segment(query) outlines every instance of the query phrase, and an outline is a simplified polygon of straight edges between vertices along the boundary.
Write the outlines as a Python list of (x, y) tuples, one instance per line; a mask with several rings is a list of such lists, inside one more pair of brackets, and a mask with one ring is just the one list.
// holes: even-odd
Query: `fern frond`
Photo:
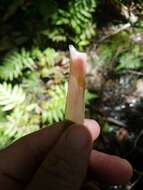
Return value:
[(13, 79), (17, 78), (22, 75), (22, 70), (26, 68), (33, 69), (35, 63), (34, 62), (30, 56), (30, 53), (25, 50), (26, 49), (22, 49), (20, 53), (18, 51), (14, 51), (7, 54), (3, 61), (1, 66), (0, 67), (0, 78), (4, 80), (8, 80), (12, 81)]
[(2, 135), (2, 138), (0, 138), (0, 148), (4, 147), (21, 137), (25, 135), (33, 132), (39, 129), (40, 117), (40, 116), (36, 111), (38, 105), (36, 104), (28, 104), (28, 102), (24, 102), (24, 103), (18, 106), (9, 114), (7, 114), (5, 120), (1, 121), (0, 122), (0, 135)]
[(67, 84), (63, 84), (65, 85), (60, 85), (52, 86), (48, 91), (48, 98), (47, 102), (43, 102), (42, 109), (42, 118), (43, 122), (48, 122), (46, 123), (52, 124), (53, 122), (57, 122), (64, 119), (65, 106), (66, 96), (67, 88)]
[(11, 137), (9, 137), (9, 135), (4, 134), (5, 130), (3, 126), (7, 126), (5, 124), (7, 123), (4, 122), (0, 122), (0, 150), (4, 148), (6, 148), (6, 146), (8, 146), (11, 142)]
[[(66, 10), (61, 10), (61, 9), (52, 17), (53, 21), (53, 25), (56, 25), (56, 29), (54, 30), (50, 33), (52, 39), (53, 36), (53, 40), (55, 40), (54, 35), (55, 33), (58, 36), (62, 36), (58, 38), (61, 39), (62, 42), (63, 40), (63, 36), (66, 36), (67, 33), (67, 39), (69, 39), (81, 47), (82, 47), (88, 44), (91, 39), (95, 34), (95, 27), (96, 27), (93, 21), (93, 13), (95, 12), (96, 8), (96, 0), (76, 0), (74, 1), (70, 1), (68, 5), (68, 9)], [(69, 31), (72, 31), (73, 35), (70, 34), (63, 30), (67, 29), (67, 27)], [(57, 27), (60, 28), (60, 33), (57, 29)]]
[(120, 59), (120, 63), (117, 67), (116, 70), (119, 71), (129, 69), (138, 69), (142, 67), (143, 68), (142, 64), (139, 57), (135, 57), (134, 55), (127, 53), (123, 55)]
[(23, 65), (21, 61), (21, 58), (18, 52), (15, 51), (15, 52), (8, 53), (3, 61), (2, 66), (0, 66), (0, 78), (4, 80), (13, 80), (15, 78), (19, 77), (22, 73)]
[(27, 51), (23, 48), (22, 48), (20, 53), (21, 59), (22, 64), (23, 62), (23, 69), (28, 68), (32, 70), (35, 68), (35, 64), (31, 56), (31, 52), (29, 51)]
[(40, 97), (44, 90), (43, 88), (44, 85), (40, 78), (40, 74), (38, 72), (34, 71), (35, 72), (31, 72), (27, 75), (25, 76), (27, 77), (23, 78), (21, 85), (22, 89), (24, 90), (26, 94), (31, 96), (33, 100), (34, 99), (35, 101), (35, 97), (37, 100), (37, 97)]
[(34, 59), (38, 60), (38, 65), (43, 66), (52, 66), (50, 67), (54, 66), (56, 58), (57, 58), (58, 54), (53, 48), (47, 48), (43, 51), (42, 51), (38, 48), (33, 48), (31, 54), (33, 58)]
[(20, 89), (20, 87), (16, 85), (12, 88), (12, 85), (11, 84), (3, 83), (4, 84), (0, 84), (0, 107), (1, 107), (3, 111), (8, 111), (13, 109), (17, 106), (23, 103), (25, 99), (25, 94), (22, 89), (21, 87)]
[(32, 110), (28, 110), (26, 104), (24, 104), (14, 109), (14, 110), (11, 114), (7, 116), (7, 123), (5, 129), (4, 134), (9, 136), (10, 137), (15, 137), (13, 138), (17, 139), (23, 136), (24, 135), (28, 134), (35, 131), (39, 129), (40, 116), (37, 114)]
[(120, 54), (119, 60), (119, 64), (116, 68), (116, 71), (122, 71), (130, 69), (141, 69), (143, 68), (142, 59), (142, 51), (138, 45), (136, 45), (131, 47), (130, 47), (129, 51), (124, 52), (121, 56)]
[(58, 53), (52, 48), (48, 48), (43, 51), (43, 55), (45, 56), (46, 61), (49, 67), (50, 66), (54, 66), (56, 57), (57, 57)]
[(43, 35), (47, 37), (54, 42), (66, 42), (67, 38), (66, 36), (63, 28), (59, 28), (58, 26), (58, 31), (56, 26), (56, 30), (54, 26), (54, 29), (52, 31), (48, 30), (45, 30), (41, 32)]

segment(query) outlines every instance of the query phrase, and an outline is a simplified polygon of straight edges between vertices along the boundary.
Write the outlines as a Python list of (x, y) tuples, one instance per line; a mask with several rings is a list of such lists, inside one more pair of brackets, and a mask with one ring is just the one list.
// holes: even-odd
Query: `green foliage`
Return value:
[[(61, 70), (60, 66), (55, 66), (57, 58), (59, 62), (63, 59), (53, 48), (48, 48), (42, 51), (38, 48), (34, 48), (30, 51), (23, 49), (20, 52), (16, 51), (8, 54), (3, 61), (0, 69), (2, 82), (0, 85), (0, 133), (2, 136), (2, 147), (10, 143), (24, 135), (39, 129), (40, 125), (50, 124), (56, 121), (61, 121), (64, 117), (64, 111), (66, 92), (65, 82), (66, 78), (61, 71), (65, 72), (65, 70)], [(42, 74), (44, 68), (48, 71), (52, 70), (54, 72), (48, 72), (46, 75), (46, 81)], [(63, 76), (62, 79), (58, 77), (58, 82), (55, 86), (55, 84), (58, 74)], [(21, 76), (19, 80), (14, 80), (20, 76)], [(55, 67), (56, 69), (56, 74), (55, 71)]]
[(142, 51), (138, 45), (135, 45), (130, 48), (130, 49), (119, 56), (119, 63), (117, 67), (116, 68), (117, 71), (119, 72), (124, 71), (129, 69), (133, 69), (137, 70), (138, 69), (142, 69), (143, 67), (143, 62), (142, 55), (143, 57)]
[(5, 115), (5, 119), (4, 121), (0, 120), (0, 133), (2, 133), (2, 140), (0, 137), (0, 142), (4, 143), (0, 145), (5, 146), (19, 138), (27, 134), (35, 131), (39, 129), (39, 123), (40, 119), (39, 118), (40, 116), (36, 113), (35, 109), (36, 105), (32, 104), (27, 106), (25, 101), (24, 103), (16, 107), (13, 111), (8, 114)]
[(94, 99), (99, 98), (98, 93), (97, 95), (94, 91), (94, 93), (87, 90), (85, 92), (85, 99), (86, 105), (90, 105), (90, 102)]
[[(112, 16), (116, 23), (121, 23), (126, 20), (130, 21), (127, 15), (134, 15), (138, 20), (142, 20), (142, 9), (143, 5), (142, 0), (136, 0), (132, 1), (122, 0), (118, 1), (118, 0), (103, 1), (95, 0), (76, 0), (62, 1), (62, 3), (57, 0), (54, 1), (50, 0), (32, 0), (28, 1), (20, 0), (1, 0), (1, 23), (2, 25), (1, 30), (4, 37), (6, 48), (11, 49), (11, 46), (13, 47), (25, 44), (33, 43), (43, 48), (49, 46), (56, 47), (65, 47), (69, 42), (74, 44), (82, 49), (91, 43), (92, 39), (99, 30), (98, 26), (102, 23), (103, 26), (107, 26), (106, 18), (110, 20), (111, 14), (116, 14)], [(3, 22), (5, 22), (4, 27), (5, 32), (5, 24), (11, 24), (14, 28), (14, 32), (12, 29), (12, 34), (10, 33), (11, 29), (6, 29), (6, 33), (3, 32)], [(109, 12), (114, 8), (113, 12)]]
[(34, 62), (30, 56), (30, 53), (28, 52), (24, 49), (22, 49), (20, 53), (18, 51), (14, 51), (7, 54), (3, 61), (1, 66), (0, 67), (0, 78), (4, 80), (8, 80), (12, 81), (13, 79), (17, 78), (22, 75), (22, 71), (27, 68), (31, 69), (31, 71), (34, 67)]
[(114, 73), (119, 74), (128, 70), (136, 70), (143, 69), (143, 57), (142, 48), (140, 44), (139, 43), (135, 43), (132, 38), (131, 39), (127, 32), (121, 32), (103, 43), (98, 46), (96, 50), (96, 57), (91, 60), (91, 64), (92, 63), (96, 65), (96, 67), (103, 68), (107, 70), (112, 70)]
[[(0, 125), (0, 150), (4, 148), (10, 144), (11, 143), (11, 139), (9, 137), (9, 135), (8, 137), (5, 133), (4, 135), (4, 130), (5, 129), (1, 128), (3, 126)], [(2, 125), (5, 124), (4, 122)]]
[(40, 117), (36, 111), (36, 104), (26, 105), (26, 101), (23, 105), (19, 106), (17, 106), (11, 114), (7, 115), (6, 119), (7, 119), (5, 126), (4, 134), (8, 136), (10, 137), (8, 138), (14, 138), (14, 140), (15, 140), (27, 134), (39, 129), (39, 125)]
[(54, 49), (48, 48), (44, 50), (43, 53), (46, 59), (47, 64), (50, 66), (54, 66), (56, 57), (58, 56), (58, 54)]
[(124, 32), (124, 31), (120, 33), (104, 41), (100, 44), (97, 46), (96, 51), (96, 58), (92, 60), (92, 63), (95, 64), (100, 67), (104, 66), (109, 67), (110, 64), (111, 66), (111, 62), (117, 58), (121, 52), (124, 52), (130, 45), (130, 41), (127, 32)]
[(30, 71), (32, 72), (27, 72), (29, 73), (25, 74), (25, 76), (22, 81), (21, 86), (23, 89), (25, 93), (30, 95), (31, 99), (37, 101), (38, 98), (43, 94), (44, 90), (43, 85), (44, 87), (44, 84), (42, 80), (40, 78), (40, 73), (39, 73), (36, 71)]
[(46, 48), (43, 52), (38, 48), (33, 48), (32, 53), (31, 52), (33, 59), (38, 59), (39, 65), (42, 66), (47, 66), (45, 65), (53, 67), (55, 63), (56, 59), (58, 55), (58, 54), (54, 49), (50, 48)]
[(96, 67), (97, 66), (101, 66), (99, 67), (106, 65), (111, 61), (113, 55), (112, 48), (111, 50), (108, 46), (107, 48), (107, 45), (102, 45), (98, 48), (97, 52), (97, 56), (95, 60)]
[(73, 42), (81, 48), (89, 44), (91, 39), (95, 34), (95, 30), (96, 26), (93, 22), (93, 13), (95, 12), (96, 8), (96, 0), (72, 0), (71, 2), (70, 0), (66, 9), (58, 9), (58, 11), (53, 15), (52, 16), (52, 20), (53, 30), (51, 31), (44, 31), (43, 34), (47, 35), (51, 40), (56, 42), (69, 40)]
[(47, 121), (51, 124), (58, 121), (63, 120), (64, 116), (65, 109), (66, 97), (67, 88), (67, 84), (57, 85), (51, 87), (48, 91), (48, 95), (47, 102), (42, 105), (42, 111), (43, 109), (42, 116), (42, 120), (43, 122), (47, 122)]
[(3, 111), (8, 111), (13, 109), (23, 103), (25, 99), (25, 94), (21, 88), (16, 85), (12, 88), (12, 85), (11, 84), (3, 83), (4, 84), (0, 84), (0, 106)]

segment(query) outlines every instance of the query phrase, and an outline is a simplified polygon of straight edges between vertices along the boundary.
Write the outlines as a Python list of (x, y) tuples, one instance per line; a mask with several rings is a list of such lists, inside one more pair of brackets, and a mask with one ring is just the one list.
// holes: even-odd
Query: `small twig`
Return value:
[(129, 73), (134, 74), (139, 76), (143, 76), (143, 72), (134, 71), (130, 70), (128, 70)]
[(108, 117), (106, 118), (105, 119), (105, 120), (112, 123), (117, 125), (121, 127), (126, 127), (126, 125), (122, 122), (113, 118), (109, 117)]
[(135, 182), (131, 184), (128, 188), (128, 190), (133, 190), (134, 186), (139, 182), (142, 177), (143, 176), (139, 176), (137, 180), (135, 180)]
[(122, 32), (122, 31), (127, 29), (131, 27), (131, 25), (132, 24), (128, 23), (115, 30), (103, 37), (98, 41), (100, 43), (109, 38), (115, 35), (120, 32)]

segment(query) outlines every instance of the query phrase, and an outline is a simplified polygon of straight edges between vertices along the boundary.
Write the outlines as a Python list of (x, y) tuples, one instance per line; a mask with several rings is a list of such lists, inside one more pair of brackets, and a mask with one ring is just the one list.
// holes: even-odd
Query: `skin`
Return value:
[(85, 120), (85, 126), (83, 126), (71, 123), (66, 123), (64, 122), (56, 124), (51, 127), (45, 128), (39, 131), (32, 134), (26, 136), (22, 138), (10, 146), (6, 149), (0, 152), (0, 188), (3, 190), (54, 190), (80, 190), (85, 180), (86, 174), (91, 172), (96, 180), (99, 180), (105, 183), (112, 184), (126, 184), (132, 175), (132, 167), (127, 161), (122, 159), (118, 157), (108, 155), (97, 151), (92, 149), (93, 142), (97, 139), (100, 131), (99, 125), (95, 121), (91, 120)]

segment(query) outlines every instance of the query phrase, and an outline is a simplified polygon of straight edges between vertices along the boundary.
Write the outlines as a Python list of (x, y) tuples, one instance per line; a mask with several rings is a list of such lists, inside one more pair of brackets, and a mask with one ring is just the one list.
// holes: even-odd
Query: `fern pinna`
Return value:
[(3, 61), (1, 66), (0, 67), (0, 78), (4, 80), (8, 80), (12, 81), (13, 79), (17, 78), (22, 75), (23, 68), (24, 69), (26, 68), (33, 69), (34, 65), (34, 62), (30, 56), (30, 53), (24, 49), (22, 49), (21, 52), (20, 52), (16, 50), (8, 53), (5, 57)]
[(66, 83), (63, 85), (64, 84), (52, 86), (48, 91), (48, 93), (47, 102), (42, 102), (45, 104), (42, 104), (42, 118), (43, 122), (44, 122), (48, 121), (51, 125), (54, 122), (58, 122), (58, 121), (63, 119), (64, 118), (65, 106), (66, 97), (67, 89), (67, 85)]
[(11, 84), (3, 83), (4, 84), (0, 84), (0, 106), (1, 106), (3, 111), (8, 111), (13, 109), (23, 103), (26, 97), (25, 98), (25, 94), (24, 92), (21, 88), (16, 85), (12, 88), (12, 85)]
[[(96, 10), (96, 4), (97, 0), (72, 0), (74, 1), (69, 1), (67, 9), (59, 9), (57, 13), (56, 12), (54, 16), (52, 16), (52, 21), (54, 26), (54, 30), (49, 33), (49, 37), (54, 41), (62, 41), (71, 40), (77, 45), (81, 48), (89, 44), (91, 39), (95, 34), (95, 27), (96, 27), (93, 21), (93, 14)], [(56, 24), (56, 28), (55, 26)]]
[[(56, 80), (55, 76), (55, 72), (49, 72), (43, 77), (42, 73), (44, 68), (48, 71), (55, 69), (56, 57), (59, 61), (62, 56), (53, 49), (52, 48), (48, 48), (43, 51), (37, 48), (34, 48), (30, 51), (23, 49), (20, 51), (16, 51), (8, 53), (5, 57), (0, 68), (0, 77), (1, 81), (0, 86), (0, 135), (2, 135), (2, 140), (0, 136), (0, 148), (8, 144), (26, 134), (38, 130), (41, 126), (48, 125), (54, 122), (61, 121), (64, 117), (64, 111), (66, 91), (64, 73), (62, 74), (60, 66), (56, 66), (56, 75), (63, 75), (62, 80), (58, 78), (58, 84), (55, 85)], [(46, 85), (49, 81), (52, 85)], [(65, 70), (62, 71), (65, 72)]]

